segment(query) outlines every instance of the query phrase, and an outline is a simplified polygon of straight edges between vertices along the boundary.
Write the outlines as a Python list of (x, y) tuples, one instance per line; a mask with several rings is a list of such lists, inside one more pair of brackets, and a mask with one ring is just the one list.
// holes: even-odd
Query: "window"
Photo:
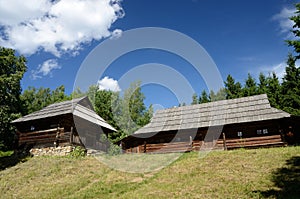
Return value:
[(263, 134), (268, 134), (268, 129), (263, 129)]
[(268, 129), (258, 129), (257, 131), (257, 135), (266, 134), (268, 134)]
[(238, 132), (237, 135), (240, 137), (242, 137), (242, 132)]

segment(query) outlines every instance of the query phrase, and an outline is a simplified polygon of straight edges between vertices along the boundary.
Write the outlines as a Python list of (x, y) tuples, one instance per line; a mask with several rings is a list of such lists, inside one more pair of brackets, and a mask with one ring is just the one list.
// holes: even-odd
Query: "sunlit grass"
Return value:
[[(195, 152), (184, 154), (174, 162), (160, 170), (144, 173), (133, 173), (123, 172), (113, 169), (102, 163), (95, 158), (87, 157), (79, 159), (75, 159), (64, 157), (35, 157), (28, 160), (28, 161), (6, 169), (0, 172), (0, 198), (262, 198), (266, 197), (263, 193), (267, 193), (271, 189), (273, 193), (280, 189), (273, 181), (273, 173), (279, 169), (286, 166), (286, 161), (294, 157), (300, 157), (300, 147), (287, 147), (283, 148), (259, 149), (251, 150), (213, 151), (203, 158), (199, 158), (199, 154)], [(137, 160), (132, 161), (135, 156), (116, 156), (108, 158), (106, 164), (119, 160), (120, 165), (130, 162), (134, 165), (134, 161), (141, 163), (149, 171), (154, 168), (146, 165), (158, 158), (165, 159), (157, 154), (148, 157), (144, 156), (138, 156)], [(271, 194), (267, 197), (273, 198), (278, 198)], [(169, 158), (174, 158), (173, 154), (169, 154)]]

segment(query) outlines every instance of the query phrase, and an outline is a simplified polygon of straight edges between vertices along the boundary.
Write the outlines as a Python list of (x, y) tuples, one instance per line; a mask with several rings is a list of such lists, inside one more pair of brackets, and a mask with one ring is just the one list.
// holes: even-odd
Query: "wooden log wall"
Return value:
[(62, 140), (65, 137), (59, 138), (61, 137), (57, 138), (57, 133), (59, 133), (59, 134), (65, 130), (62, 128), (55, 128), (51, 129), (45, 130), (31, 132), (27, 132), (23, 133), (19, 132), (19, 145), (26, 144), (40, 144), (49, 143), (53, 143), (58, 139)]
[(149, 144), (145, 143), (145, 144), (130, 148), (123, 151), (126, 153), (164, 153), (177, 152), (181, 152), (200, 151), (201, 147), (209, 149), (218, 150), (227, 150), (239, 148), (251, 148), (268, 147), (281, 146), (285, 146), (286, 144), (282, 139), (281, 135), (272, 135), (268, 136), (254, 137), (252, 138), (226, 139), (226, 137), (216, 140), (212, 142), (206, 142), (199, 140), (194, 140), (192, 143), (188, 142), (179, 142), (165, 143)]
[[(285, 146), (286, 144), (283, 140), (281, 135), (273, 135), (269, 136), (265, 136), (248, 138), (232, 139), (227, 139), (225, 140), (225, 144), (227, 149), (244, 148), (251, 148), (266, 147), (281, 146)], [(217, 145), (218, 146), (220, 147), (221, 145), (224, 146), (224, 140), (218, 140)]]
[(19, 140), (19, 146), (26, 144), (29, 145), (43, 145), (41, 144), (49, 145), (53, 145), (55, 146), (69, 144), (76, 144), (80, 145), (81, 144), (79, 136), (75, 133), (73, 132), (73, 128), (71, 132), (65, 132), (65, 128), (51, 128), (53, 129), (41, 130), (42, 131), (26, 132), (24, 133), (18, 132)]

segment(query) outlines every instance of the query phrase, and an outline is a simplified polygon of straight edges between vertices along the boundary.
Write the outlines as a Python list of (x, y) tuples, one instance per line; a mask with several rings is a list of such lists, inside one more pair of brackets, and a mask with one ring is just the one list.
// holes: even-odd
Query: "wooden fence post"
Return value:
[(73, 142), (73, 126), (71, 126), (70, 139), (70, 143), (72, 146)]
[(190, 138), (189, 145), (191, 149), (192, 152), (193, 150), (193, 140), (192, 136), (188, 137)]
[(147, 144), (145, 140), (144, 143), (144, 153), (148, 152), (147, 151), (146, 144)]
[(226, 139), (224, 131), (222, 134), (223, 136), (223, 144), (224, 150), (227, 150)]

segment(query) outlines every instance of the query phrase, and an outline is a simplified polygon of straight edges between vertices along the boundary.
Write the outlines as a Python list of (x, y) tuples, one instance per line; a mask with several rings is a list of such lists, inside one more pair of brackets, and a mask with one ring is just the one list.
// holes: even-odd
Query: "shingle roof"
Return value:
[(266, 94), (253, 96), (212, 102), (201, 104), (171, 108), (157, 111), (149, 124), (136, 131), (134, 134), (157, 132), (166, 131), (188, 129), (224, 125), (229, 124), (250, 122), (277, 119), (286, 117), (290, 117), (290, 114), (272, 107), (271, 107)]
[(87, 96), (84, 97), (78, 98), (67, 101), (52, 104), (38, 111), (32, 113), (25, 116), (12, 121), (12, 123), (17, 123), (35, 120), (39, 119), (52, 117), (60, 115), (69, 114), (73, 113), (72, 114), (96, 124), (111, 130), (116, 131), (111, 125), (110, 125), (102, 118), (92, 110), (91, 111), (91, 106), (92, 106)]

